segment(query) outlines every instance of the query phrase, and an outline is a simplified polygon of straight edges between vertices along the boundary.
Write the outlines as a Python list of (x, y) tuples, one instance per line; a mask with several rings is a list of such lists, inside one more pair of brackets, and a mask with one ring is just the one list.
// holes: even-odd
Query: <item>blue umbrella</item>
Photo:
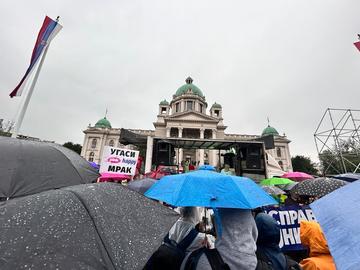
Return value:
[(189, 173), (165, 176), (151, 187), (145, 194), (147, 197), (165, 202), (171, 205), (184, 207), (187, 206), (194, 206), (214, 208), (229, 208), (252, 209), (263, 206), (277, 204), (277, 202), (250, 179), (243, 177), (239, 177), (222, 174), (207, 170), (198, 170)]
[(200, 166), (199, 166), (198, 170), (203, 170), (216, 171), (215, 167), (211, 165), (202, 165)]
[(320, 224), (324, 232), (331, 253), (335, 261), (337, 269), (359, 269), (360, 261), (360, 214), (358, 210), (360, 207), (360, 181), (357, 181), (336, 190), (311, 204), (310, 206), (314, 212), (317, 220)]
[(336, 175), (331, 177), (334, 178), (349, 182), (353, 182), (359, 180), (360, 178), (360, 174), (352, 173), (345, 173), (343, 174)]

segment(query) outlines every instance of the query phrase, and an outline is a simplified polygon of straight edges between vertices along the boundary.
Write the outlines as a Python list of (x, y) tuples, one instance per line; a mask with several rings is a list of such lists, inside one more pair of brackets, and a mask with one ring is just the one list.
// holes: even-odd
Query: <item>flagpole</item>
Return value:
[(20, 112), (17, 119), (15, 123), (14, 132), (13, 132), (11, 137), (13, 138), (17, 138), (18, 133), (20, 129), (25, 114), (31, 97), (35, 86), (41, 69), (49, 47), (49, 44), (48, 44), (45, 49), (41, 58), (41, 60), (38, 67), (27, 94), (23, 105), (20, 110)]

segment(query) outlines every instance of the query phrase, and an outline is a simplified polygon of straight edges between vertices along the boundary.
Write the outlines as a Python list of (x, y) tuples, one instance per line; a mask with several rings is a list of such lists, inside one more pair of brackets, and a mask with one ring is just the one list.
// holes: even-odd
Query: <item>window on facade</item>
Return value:
[(166, 114), (167, 110), (166, 107), (162, 107), (161, 110), (161, 114)]
[(96, 148), (97, 143), (97, 139), (92, 139), (91, 148)]
[(186, 110), (188, 111), (193, 110), (193, 101), (186, 101)]
[(109, 146), (113, 147), (114, 145), (114, 140), (110, 140), (109, 142)]
[(277, 157), (281, 157), (281, 149), (279, 146), (277, 149)]
[(278, 163), (281, 168), (282, 170), (283, 168), (283, 163), (284, 162), (280, 161)]
[(175, 110), (176, 114), (178, 112), (180, 112), (180, 103), (179, 102), (175, 104)]
[(88, 161), (93, 162), (94, 160), (94, 152), (90, 152)]
[(214, 110), (215, 117), (216, 115), (218, 118), (219, 114), (219, 110)]
[(202, 114), (203, 110), (203, 105), (201, 104), (199, 104), (199, 112), (201, 112)]

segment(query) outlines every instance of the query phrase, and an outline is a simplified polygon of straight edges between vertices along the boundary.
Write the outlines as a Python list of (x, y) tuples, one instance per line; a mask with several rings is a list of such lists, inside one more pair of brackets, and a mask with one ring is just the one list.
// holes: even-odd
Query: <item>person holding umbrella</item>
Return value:
[[(256, 250), (256, 242), (258, 234), (257, 228), (251, 210), (222, 208), (218, 211), (221, 218), (221, 230), (215, 222), (215, 227), (218, 237), (215, 243), (216, 249), (205, 249), (205, 252), (198, 256), (199, 252), (195, 251), (186, 257), (182, 265), (181, 270), (187, 270), (193, 269), (200, 270), (209, 270), (213, 269), (214, 263), (211, 259), (218, 258), (217, 263), (221, 264), (222, 269), (255, 270), (257, 265)], [(223, 232), (220, 234), (220, 230)]]

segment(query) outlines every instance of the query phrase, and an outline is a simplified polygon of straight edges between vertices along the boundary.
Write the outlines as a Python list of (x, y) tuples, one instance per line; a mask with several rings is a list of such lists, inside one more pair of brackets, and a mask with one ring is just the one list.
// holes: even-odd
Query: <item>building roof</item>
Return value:
[(98, 121), (97, 122), (95, 125), (96, 128), (110, 128), (111, 130), (112, 126), (111, 128), (111, 123), (108, 121), (106, 117), (103, 118)]
[(202, 92), (196, 85), (192, 84), (193, 80), (191, 77), (188, 77), (186, 80), (186, 84), (183, 85), (176, 91), (175, 96), (180, 96), (187, 93), (190, 89), (192, 93), (192, 94), (197, 95), (201, 97), (205, 97), (204, 96)]
[(279, 134), (277, 130), (269, 125), (263, 130), (262, 135), (263, 136), (272, 135), (276, 135), (278, 136)]
[(161, 101), (159, 105), (169, 105), (169, 102), (165, 99)]
[(212, 106), (212, 108), (217, 108), (221, 109), (223, 107), (221, 105), (215, 102)]

